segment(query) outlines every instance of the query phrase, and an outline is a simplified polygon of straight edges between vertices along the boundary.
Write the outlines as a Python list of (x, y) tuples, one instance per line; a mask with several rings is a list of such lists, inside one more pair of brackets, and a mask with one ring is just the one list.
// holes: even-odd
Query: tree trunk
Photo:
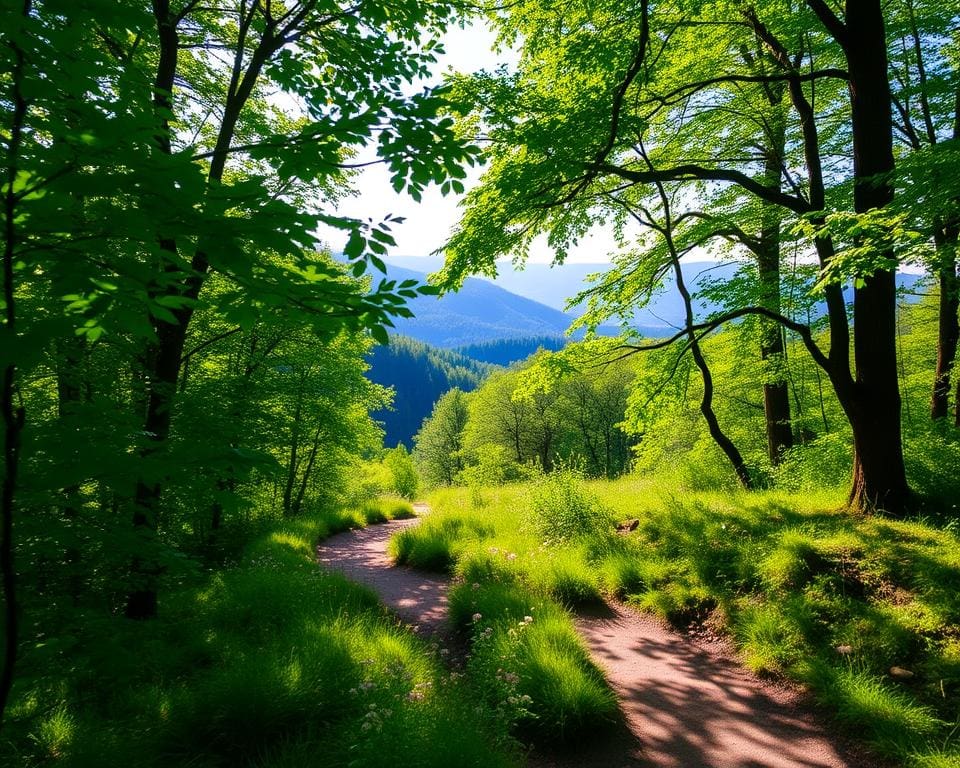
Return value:
[(931, 419), (942, 420), (948, 416), (951, 374), (956, 356), (960, 326), (958, 322), (958, 308), (960, 308), (960, 280), (957, 273), (956, 251), (958, 231), (957, 227), (938, 227), (935, 237), (938, 264), (939, 300), (937, 354), (936, 370), (931, 399)]
[(282, 507), (285, 515), (291, 514), (292, 508), (293, 494), (299, 462), (298, 456), (301, 425), (301, 419), (306, 377), (306, 373), (302, 371), (297, 393), (297, 397), (291, 429), (291, 444), (288, 471), (282, 499)]
[[(950, 220), (938, 223), (935, 229), (935, 239), (938, 279), (940, 291), (939, 304), (939, 320), (937, 350), (937, 364), (931, 400), (931, 418), (937, 420), (946, 418), (949, 408), (950, 377), (955, 359), (960, 331), (958, 324), (958, 306), (960, 302), (960, 282), (957, 271), (957, 250), (960, 233), (960, 221), (955, 217)], [(953, 140), (960, 141), (960, 87), (954, 97)], [(960, 427), (960, 380), (958, 383), (956, 405), (956, 424)], [(936, 134), (929, 130), (931, 141), (935, 140)]]
[[(780, 260), (782, 213), (780, 207), (765, 201), (762, 205), (762, 218), (759, 246), (755, 252), (760, 290), (760, 305), (779, 314), (781, 309), (780, 292)], [(793, 440), (788, 383), (780, 371), (772, 381), (768, 370), (764, 371), (763, 396), (768, 456), (772, 466), (778, 465), (784, 452), (793, 446)], [(772, 319), (760, 318), (760, 337), (761, 358), (766, 367), (778, 367), (784, 363), (784, 339), (782, 326)], [(765, 158), (764, 181), (766, 185), (779, 187), (781, 182), (783, 149), (785, 141), (785, 121), (777, 119), (772, 126)], [(774, 108), (778, 108), (782, 95), (782, 87), (778, 98), (771, 96)]]
[[(21, 452), (21, 437), (25, 422), (25, 409), (16, 402), (18, 383), (16, 362), (11, 361), (4, 367), (0, 395), (0, 408), (3, 427), (3, 478), (0, 490), (0, 575), (3, 581), (4, 623), (4, 642), (3, 665), (0, 675), (0, 726), (3, 719), (12, 686), (19, 642), (19, 612), (17, 598), (13, 540), (16, 493)], [(4, 243), (2, 269), (2, 294), (4, 305), (2, 330), (4, 338), (12, 342), (16, 339), (16, 293), (14, 283), (14, 265), (17, 258), (17, 198), (15, 185), (19, 172), (20, 150), (27, 111), (27, 103), (23, 94), (25, 59), (23, 50), (13, 41), (14, 65), (10, 75), (11, 87), (9, 96), (13, 109), (7, 144), (4, 201)], [(24, 2), (20, 21), (24, 21), (30, 12), (30, 2)]]
[(318, 425), (313, 438), (311, 449), (305, 469), (301, 479), (296, 497), (293, 503), (291, 514), (295, 516), (300, 514), (302, 510), (302, 506), (309, 480), (312, 473), (319, 447), (320, 438), (322, 431), (322, 423)]
[[(882, 509), (893, 514), (904, 513), (910, 495), (902, 451), (901, 402), (897, 370), (896, 329), (896, 292), (895, 271), (881, 269), (865, 277), (854, 293), (854, 348), (856, 360), (855, 398), (848, 411), (854, 433), (854, 472), (849, 504), (857, 510)], [(888, 179), (894, 168), (892, 114), (884, 22), (880, 0), (848, 0), (846, 4), (846, 36), (844, 42), (849, 74), (854, 163), (854, 207), (858, 214), (885, 207), (893, 200), (894, 191)], [(893, 260), (894, 253), (877, 254)]]

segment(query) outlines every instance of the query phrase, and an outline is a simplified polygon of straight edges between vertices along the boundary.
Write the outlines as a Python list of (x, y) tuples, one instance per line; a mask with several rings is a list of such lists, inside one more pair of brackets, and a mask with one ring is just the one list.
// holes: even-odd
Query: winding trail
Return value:
[[(806, 711), (797, 692), (761, 681), (742, 668), (724, 643), (698, 643), (673, 631), (656, 620), (618, 605), (610, 605), (577, 616), (577, 627), (620, 700), (627, 728), (599, 744), (585, 745), (582, 750), (553, 755), (535, 755), (531, 762), (542, 768), (871, 768), (878, 764), (848, 748), (844, 739), (832, 736)], [(414, 519), (397, 521), (339, 534), (319, 544), (317, 552), (320, 563), (374, 589), (401, 618), (432, 634), (445, 631), (448, 579), (392, 565), (386, 551), (391, 535), (418, 522)]]

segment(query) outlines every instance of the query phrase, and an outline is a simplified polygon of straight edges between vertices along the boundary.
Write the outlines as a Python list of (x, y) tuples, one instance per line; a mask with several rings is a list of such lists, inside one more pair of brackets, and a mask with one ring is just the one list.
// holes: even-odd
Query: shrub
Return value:
[(552, 473), (543, 475), (532, 484), (529, 497), (531, 523), (542, 540), (552, 544), (560, 544), (567, 541), (608, 536), (613, 532), (614, 524), (612, 513), (601, 505), (598, 499), (586, 490), (581, 474), (570, 468), (562, 468)]
[(390, 472), (392, 479), (392, 489), (403, 498), (411, 500), (416, 497), (419, 486), (419, 478), (411, 456), (403, 444), (398, 444), (396, 448), (386, 452), (382, 463)]

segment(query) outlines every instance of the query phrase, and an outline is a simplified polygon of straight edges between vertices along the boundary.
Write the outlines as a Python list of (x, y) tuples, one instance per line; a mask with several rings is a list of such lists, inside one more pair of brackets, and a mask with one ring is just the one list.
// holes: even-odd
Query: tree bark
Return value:
[[(781, 308), (780, 283), (780, 263), (782, 212), (780, 207), (764, 201), (762, 205), (762, 221), (758, 247), (755, 253), (760, 291), (760, 305), (778, 314)], [(769, 372), (765, 371), (765, 380), (763, 384), (763, 397), (768, 458), (773, 466), (778, 465), (784, 452), (793, 446), (793, 440), (788, 382), (779, 372), (774, 380), (769, 379)], [(772, 122), (764, 164), (764, 184), (779, 187), (781, 183), (785, 137), (785, 120), (775, 118)], [(769, 365), (784, 364), (784, 331), (777, 322), (767, 318), (760, 318), (760, 344), (762, 361)], [(777, 109), (782, 96), (782, 86), (778, 95), (771, 95), (772, 106)]]
[[(848, 412), (854, 432), (854, 458), (853, 483), (849, 497), (850, 507), (859, 510), (882, 509), (893, 514), (904, 513), (910, 496), (902, 450), (901, 405), (897, 367), (896, 332), (896, 284), (894, 270), (880, 269), (865, 277), (854, 292), (854, 348), (856, 360), (855, 400)], [(880, 0), (846, 0), (846, 33), (843, 40), (848, 65), (854, 161), (854, 207), (857, 214), (888, 206), (895, 194), (889, 180), (894, 169), (892, 108), (883, 13)], [(888, 252), (880, 255), (892, 260), (895, 254)]]
[[(0, 673), (0, 727), (12, 687), (19, 641), (19, 613), (16, 585), (16, 570), (14, 562), (13, 525), (16, 508), (16, 490), (20, 465), (21, 437), (25, 422), (25, 409), (16, 402), (17, 385), (17, 365), (12, 360), (4, 367), (0, 395), (0, 407), (2, 411), (4, 472), (0, 498), (0, 576), (3, 580), (4, 620), (4, 642), (3, 667)], [(2, 293), (5, 304), (2, 329), (3, 337), (14, 340), (16, 332), (16, 293), (14, 287), (14, 266), (17, 256), (17, 199), (15, 183), (19, 173), (20, 152), (28, 104), (23, 93), (25, 61), (24, 53), (17, 43), (11, 42), (14, 58), (11, 80), (10, 99), (13, 108), (8, 143), (4, 201), (4, 241), (2, 272), (3, 278)], [(31, 3), (27, 0), (22, 5), (21, 21), (30, 14)]]
[(948, 415), (951, 376), (956, 356), (960, 327), (958, 320), (958, 309), (960, 309), (960, 279), (958, 279), (956, 253), (958, 238), (958, 227), (938, 227), (935, 233), (935, 242), (938, 265), (937, 272), (939, 292), (937, 355), (936, 369), (931, 399), (931, 419), (936, 420), (945, 420)]

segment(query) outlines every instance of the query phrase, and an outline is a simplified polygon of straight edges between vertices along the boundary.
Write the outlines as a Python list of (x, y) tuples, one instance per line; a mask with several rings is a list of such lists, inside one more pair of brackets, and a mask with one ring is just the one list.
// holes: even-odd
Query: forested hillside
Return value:
[(459, 347), (456, 351), (472, 359), (496, 365), (505, 367), (525, 359), (541, 348), (555, 351), (563, 348), (568, 342), (564, 337), (554, 336), (512, 338), (483, 342)]
[(492, 368), (487, 364), (455, 351), (437, 348), (400, 335), (391, 335), (389, 344), (373, 346), (367, 357), (370, 367), (367, 377), (371, 382), (393, 389), (392, 402), (389, 406), (373, 410), (370, 416), (383, 425), (385, 445), (393, 447), (400, 443), (412, 448), (412, 440), (422, 421), (430, 412), (434, 404), (444, 393), (453, 388), (468, 391), (475, 389)]

